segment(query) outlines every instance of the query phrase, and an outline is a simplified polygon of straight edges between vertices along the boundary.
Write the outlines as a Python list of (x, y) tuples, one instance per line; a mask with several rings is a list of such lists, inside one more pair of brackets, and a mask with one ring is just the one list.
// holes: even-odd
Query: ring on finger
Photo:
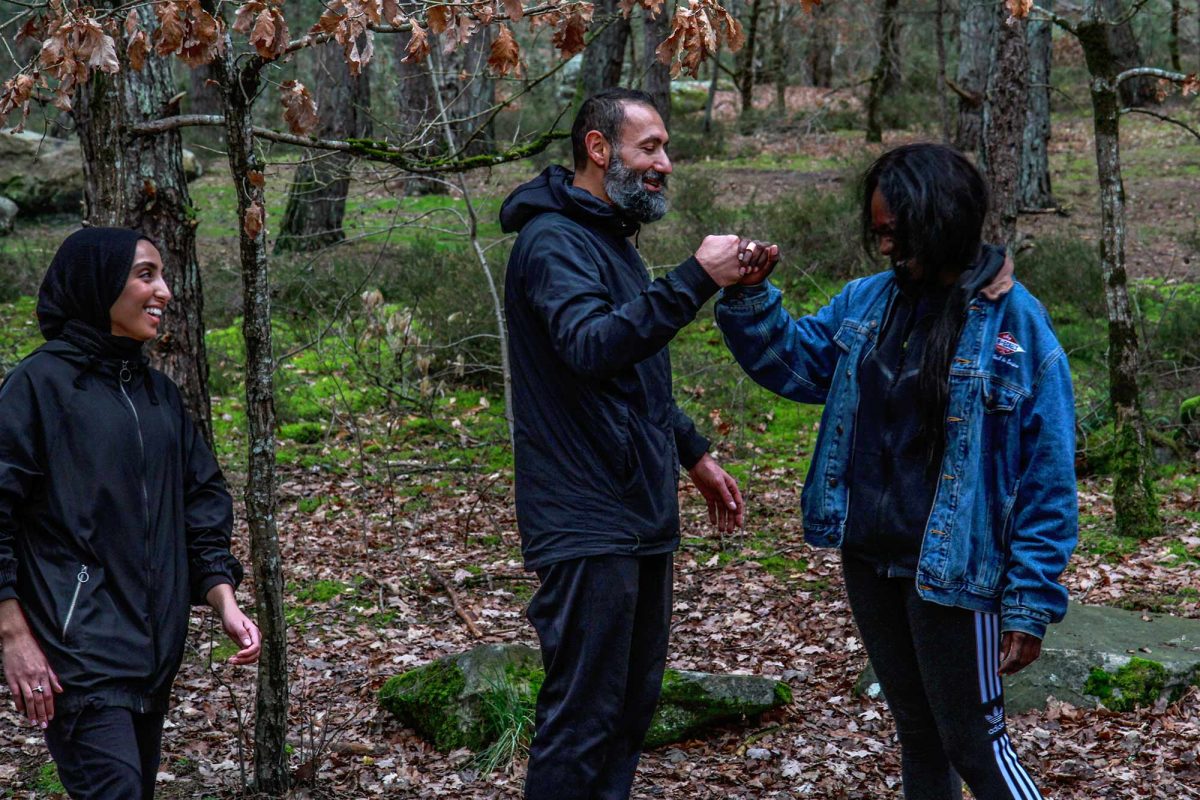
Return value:
[(40, 684), (32, 687), (32, 691), (36, 693), (40, 694), (44, 693), (44, 687)]

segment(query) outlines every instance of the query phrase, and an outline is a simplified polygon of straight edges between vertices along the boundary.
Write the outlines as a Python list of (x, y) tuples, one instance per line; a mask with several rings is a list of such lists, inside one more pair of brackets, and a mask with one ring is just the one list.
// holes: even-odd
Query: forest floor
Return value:
[[(299, 781), (295, 797), (334, 798), (404, 797), (473, 800), (520, 797), (524, 764), (485, 776), (474, 773), (469, 752), (439, 753), (379, 708), (375, 693), (391, 675), (485, 642), (537, 643), (523, 612), (537, 584), (522, 570), (500, 400), (461, 391), (440, 401), (435, 415), (373, 413), (330, 426), (323, 437), (281, 459), (278, 521), (289, 609), (291, 764)], [(857, 696), (852, 688), (866, 661), (844, 598), (837, 552), (811, 550), (801, 539), (799, 492), (815, 413), (770, 411), (725, 425), (703, 390), (730, 372), (688, 375), (689, 409), (717, 429), (716, 455), (736, 467), (750, 511), (743, 532), (720, 538), (709, 527), (695, 489), (682, 484), (683, 544), (676, 558), (676, 597), (669, 667), (771, 676), (791, 684), (795, 698), (788, 707), (644, 755), (633, 797), (851, 800), (899, 797), (899, 766), (893, 726), (883, 701)], [(1015, 748), (1050, 798), (1080, 800), (1200, 797), (1200, 687), (1172, 703), (1120, 714), (1059, 704), (1010, 719)], [(1064, 578), (1075, 599), (1200, 618), (1200, 469), (1194, 463), (1164, 475), (1160, 485), (1166, 533), (1143, 543), (1117, 540), (1111, 534), (1110, 484), (1100, 477), (1081, 480), (1082, 542)], [(197, 610), (165, 731), (159, 797), (239, 797), (253, 736), (254, 670), (223, 665), (232, 648), (214, 630), (211, 615)], [(1131, 273), (1166, 281), (1197, 280), (1200, 149), (1183, 133), (1152, 121), (1129, 118), (1124, 135), (1130, 214)], [(865, 155), (860, 135), (816, 131), (802, 137), (782, 126), (756, 142), (731, 134), (726, 157), (681, 165), (681, 171), (711, 170), (724, 202), (768, 201), (836, 186)], [(1064, 120), (1051, 143), (1056, 195), (1071, 213), (1025, 216), (1021, 228), (1035, 237), (1064, 236), (1093, 241), (1098, 228), (1090, 136), (1085, 122)], [(40, 735), (19, 720), (6, 699), (1, 703), (0, 797), (61, 797)], [(525, 176), (514, 167), (471, 179), (480, 192), (499, 197)], [(482, 638), (472, 637), (432, 572), (445, 576), (478, 624)], [(680, 346), (720, 348), (709, 321), (699, 323)], [(249, 563), (244, 525), (235, 534), (236, 552)], [(238, 497), (243, 476), (231, 464), (228, 472)], [(204, 244), (212, 252), (230, 241), (217, 235)], [(898, 133), (886, 146), (917, 137)], [(240, 595), (254, 596), (250, 578)]]

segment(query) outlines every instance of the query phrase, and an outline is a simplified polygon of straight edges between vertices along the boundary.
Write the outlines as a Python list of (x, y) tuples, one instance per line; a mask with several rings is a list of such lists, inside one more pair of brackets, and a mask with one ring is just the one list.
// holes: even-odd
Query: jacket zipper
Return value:
[[(132, 413), (135, 423), (141, 458), (141, 489), (143, 504), (145, 534), (144, 539), (144, 558), (147, 576), (149, 576), (151, 560), (150, 555), (150, 548), (151, 536), (148, 491), (145, 480), (146, 462), (145, 445), (140, 423), (140, 417), (132, 400), (125, 387), (126, 383), (132, 380), (132, 373), (128, 361), (122, 361), (119, 382), (121, 392)], [(150, 626), (150, 635), (154, 654), (157, 661), (157, 647), (154, 633), (153, 622)], [(148, 598), (152, 597), (153, 591), (147, 593)]]
[(89, 580), (88, 567), (81, 564), (80, 572), (77, 575), (77, 582), (68, 611), (65, 617), (62, 629), (62, 638), (65, 642), (70, 621), (76, 608), (82, 586)]

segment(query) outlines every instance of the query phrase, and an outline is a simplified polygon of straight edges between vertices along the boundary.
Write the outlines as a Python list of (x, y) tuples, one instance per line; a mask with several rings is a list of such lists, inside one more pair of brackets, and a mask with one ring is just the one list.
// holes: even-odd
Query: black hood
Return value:
[(624, 215), (620, 210), (583, 189), (572, 186), (573, 172), (556, 164), (544, 170), (539, 176), (514, 190), (503, 203), (500, 214), (502, 230), (507, 233), (519, 232), (533, 218), (544, 213), (560, 213), (589, 228), (598, 229), (623, 237), (633, 236), (639, 229), (638, 223)]
[(137, 242), (142, 239), (151, 240), (140, 232), (128, 229), (95, 227), (82, 229), (70, 235), (60, 246), (51, 263), (40, 287), (37, 305), (37, 316), (42, 334), (48, 341), (60, 338), (68, 321), (76, 320), (107, 335), (111, 328), (110, 309), (124, 289), (133, 261)]

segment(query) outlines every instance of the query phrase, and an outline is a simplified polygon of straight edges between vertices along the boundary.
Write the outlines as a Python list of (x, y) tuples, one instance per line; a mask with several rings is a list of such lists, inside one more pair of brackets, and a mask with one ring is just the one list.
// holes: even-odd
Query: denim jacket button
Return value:
[(838, 484), (838, 479), (835, 477), (831, 477), (828, 482), (830, 487), (836, 488)]
[(837, 434), (843, 434), (844, 430), (843, 426), (839, 424), (840, 425), (837, 425), (835, 429)]

